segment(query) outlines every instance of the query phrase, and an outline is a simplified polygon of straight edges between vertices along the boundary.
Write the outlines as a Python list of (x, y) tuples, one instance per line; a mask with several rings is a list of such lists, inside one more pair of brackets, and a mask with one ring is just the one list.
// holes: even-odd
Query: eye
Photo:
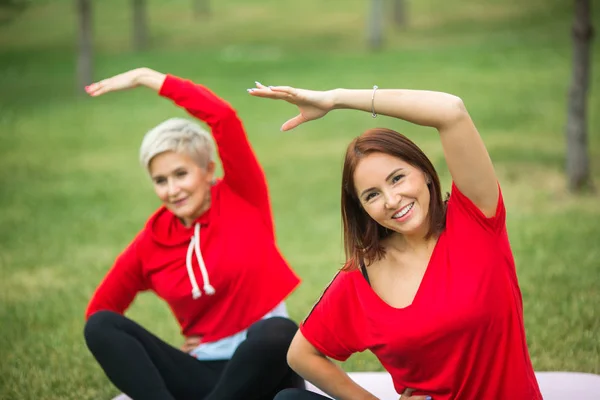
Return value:
[(376, 195), (376, 193), (375, 192), (371, 192), (366, 196), (364, 197), (364, 201), (367, 202), (373, 199)]
[(162, 177), (158, 177), (154, 179), (154, 183), (157, 185), (162, 185), (166, 183), (166, 178)]
[(184, 170), (180, 170), (175, 173), (175, 175), (178, 177), (183, 177), (187, 175), (188, 173), (188, 172)]
[(399, 174), (395, 176), (392, 179), (392, 183), (396, 183), (401, 180), (404, 176), (403, 174)]

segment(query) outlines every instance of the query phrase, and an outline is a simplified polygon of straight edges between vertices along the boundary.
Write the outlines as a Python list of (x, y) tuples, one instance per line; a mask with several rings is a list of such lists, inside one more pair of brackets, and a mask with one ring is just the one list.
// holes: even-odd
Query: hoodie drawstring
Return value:
[(196, 223), (193, 236), (191, 237), (186, 259), (186, 266), (190, 282), (192, 286), (192, 296), (194, 300), (201, 296), (201, 292), (197, 283), (192, 264), (192, 252), (194, 252), (201, 272), (204, 283), (204, 287), (203, 287), (205, 294), (212, 295), (216, 292), (214, 288), (210, 283), (209, 278), (200, 248), (200, 224)]

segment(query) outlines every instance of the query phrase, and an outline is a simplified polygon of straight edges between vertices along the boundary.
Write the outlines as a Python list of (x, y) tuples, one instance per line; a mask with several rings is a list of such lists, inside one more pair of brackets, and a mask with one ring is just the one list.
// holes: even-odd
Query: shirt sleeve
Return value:
[(326, 356), (341, 361), (345, 361), (354, 353), (363, 351), (367, 348), (362, 343), (359, 329), (362, 319), (362, 310), (356, 300), (358, 296), (353, 291), (353, 284), (350, 278), (350, 274), (355, 273), (341, 271), (334, 278), (315, 305), (310, 313), (300, 325), (300, 330), (305, 338), (319, 351)]
[(500, 232), (505, 228), (506, 222), (506, 212), (501, 189), (498, 185), (499, 194), (495, 214), (491, 217), (486, 217), (480, 209), (467, 197), (463, 194), (453, 181), (450, 198), (448, 201), (447, 215), (446, 219), (448, 224), (458, 221), (462, 223), (465, 221), (470, 221), (477, 225), (477, 227), (482, 229), (491, 233), (496, 233)]
[(112, 311), (116, 313), (123, 314), (133, 301), (138, 292), (148, 289), (146, 282), (142, 273), (141, 261), (137, 254), (137, 248), (139, 240), (139, 236), (118, 256), (113, 266), (96, 290), (89, 303), (85, 315), (86, 319), (96, 312), (102, 310)]
[(227, 185), (240, 196), (259, 209), (261, 215), (273, 238), (274, 234), (273, 222), (267, 185), (264, 173), (247, 138), (243, 125), (233, 108), (225, 101), (203, 86), (168, 74), (158, 94), (164, 97), (171, 99), (174, 103), (183, 108), (190, 114), (204, 122), (210, 127), (217, 146), (224, 173), (223, 183)]

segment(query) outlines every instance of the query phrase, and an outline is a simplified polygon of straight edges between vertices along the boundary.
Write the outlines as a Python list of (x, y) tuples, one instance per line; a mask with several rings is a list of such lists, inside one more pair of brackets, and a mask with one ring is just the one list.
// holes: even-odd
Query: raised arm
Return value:
[(446, 93), (429, 91), (396, 89), (362, 90), (337, 89), (329, 91), (312, 91), (287, 87), (268, 87), (260, 86), (249, 91), (253, 96), (285, 100), (300, 107), (300, 114), (288, 121), (282, 126), (282, 130), (289, 130), (302, 123), (322, 117), (328, 112), (335, 109), (355, 109), (395, 117), (416, 124), (436, 128), (439, 133), (448, 167), (455, 185), (487, 216), (494, 216), (499, 196), (497, 178), (490, 157), (480, 136), (461, 99)]
[(234, 109), (225, 101), (217, 96), (204, 86), (170, 75), (166, 75), (147, 68), (140, 68), (112, 77), (89, 86), (86, 90), (94, 97), (112, 91), (128, 89), (140, 86), (145, 86), (156, 91), (162, 96), (170, 99), (195, 117), (207, 123), (210, 127), (215, 140), (224, 171), (224, 183), (239, 195), (259, 209), (265, 223), (272, 233), (274, 232), (268, 189), (264, 173), (257, 160), (245, 133), (243, 126)]

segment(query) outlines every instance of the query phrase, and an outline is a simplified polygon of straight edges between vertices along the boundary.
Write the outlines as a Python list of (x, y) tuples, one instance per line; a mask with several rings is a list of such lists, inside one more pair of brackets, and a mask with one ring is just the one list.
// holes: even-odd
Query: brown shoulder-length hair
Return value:
[(344, 234), (344, 242), (346, 262), (342, 270), (351, 270), (357, 268), (362, 261), (367, 265), (384, 257), (385, 251), (380, 242), (392, 233), (374, 220), (367, 214), (358, 198), (354, 182), (354, 174), (357, 166), (361, 159), (372, 153), (384, 153), (401, 159), (422, 171), (430, 180), (428, 187), (430, 194), (430, 200), (428, 213), (429, 229), (426, 238), (437, 235), (444, 229), (446, 207), (443, 199), (438, 175), (432, 163), (419, 147), (405, 136), (392, 130), (383, 128), (375, 128), (366, 131), (350, 143), (346, 152), (342, 176), (341, 206)]

